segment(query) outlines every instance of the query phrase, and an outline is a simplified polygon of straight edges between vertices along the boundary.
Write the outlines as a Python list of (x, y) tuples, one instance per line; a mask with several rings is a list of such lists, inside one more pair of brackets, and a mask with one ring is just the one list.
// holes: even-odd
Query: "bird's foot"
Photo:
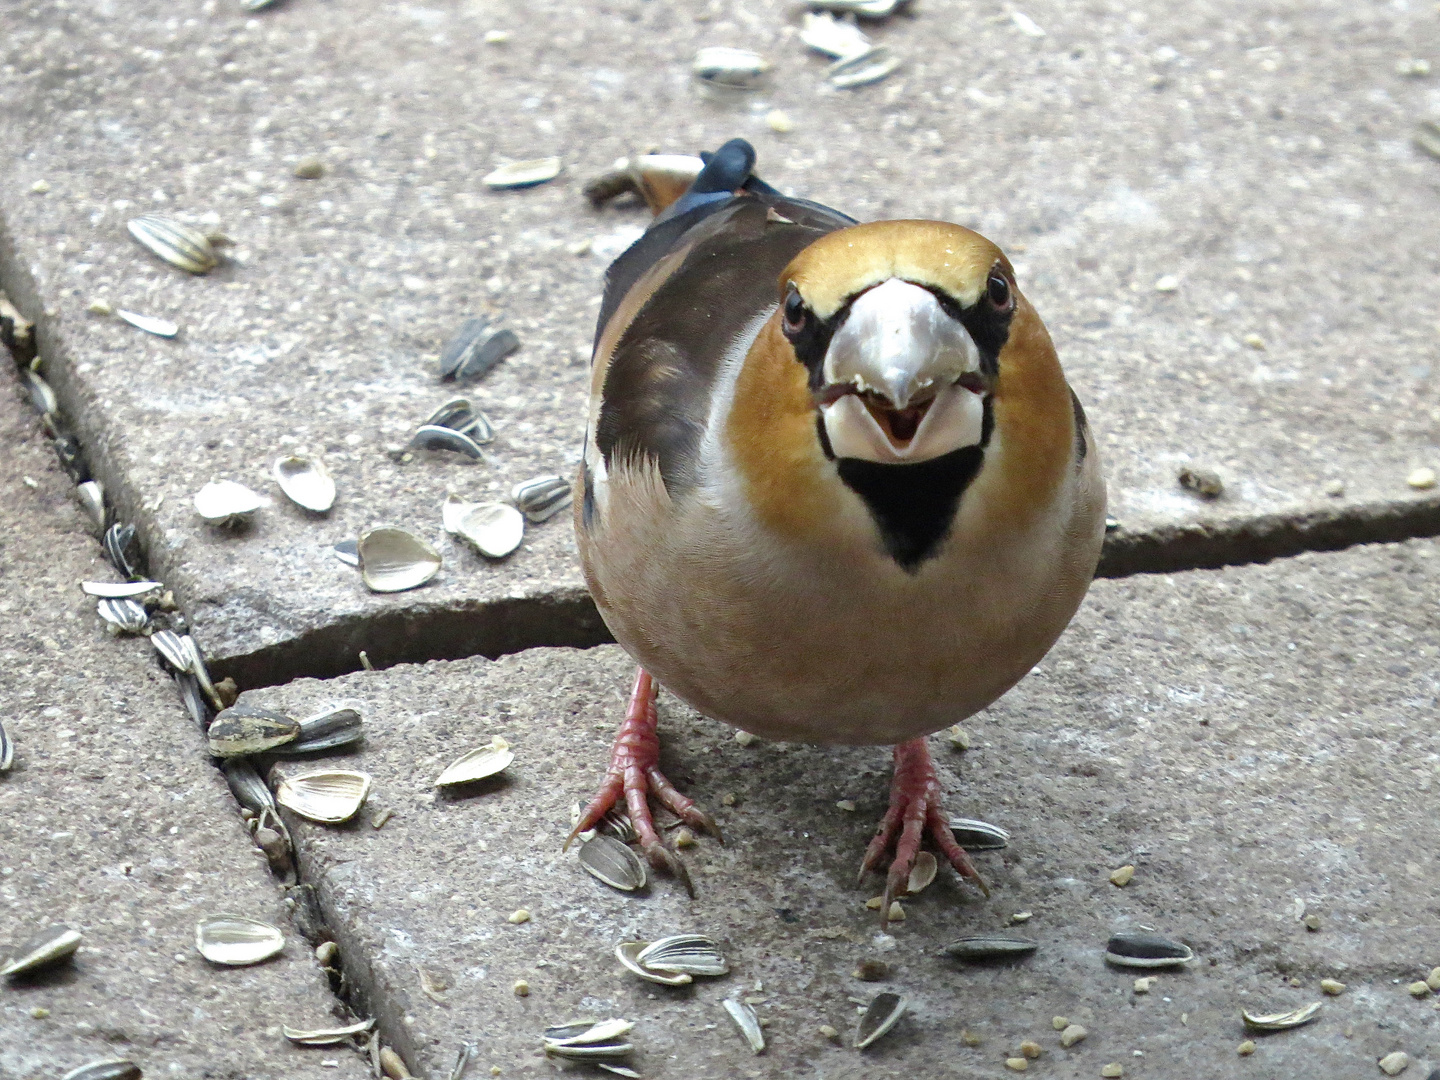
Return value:
[(696, 894), (682, 861), (662, 843), (651, 814), (649, 798), (653, 796), (685, 823), (723, 840), (717, 822), (676, 789), (659, 769), (659, 740), (657, 731), (656, 686), (650, 674), (640, 667), (627, 713), (614, 744), (606, 777), (597, 794), (585, 809), (565, 843), (566, 848), (580, 832), (593, 828), (622, 798), (641, 848), (653, 868), (678, 878), (692, 897)]
[(882, 928), (888, 924), (892, 900), (905, 893), (908, 878), (926, 835), (962, 877), (971, 879), (988, 896), (989, 890), (968, 855), (955, 840), (942, 809), (940, 786), (926, 742), (922, 738), (899, 744), (894, 749), (894, 768), (889, 807), (865, 854), (860, 873), (861, 882), (869, 871), (878, 869), (886, 853), (893, 847), (893, 857), (888, 870), (881, 908)]

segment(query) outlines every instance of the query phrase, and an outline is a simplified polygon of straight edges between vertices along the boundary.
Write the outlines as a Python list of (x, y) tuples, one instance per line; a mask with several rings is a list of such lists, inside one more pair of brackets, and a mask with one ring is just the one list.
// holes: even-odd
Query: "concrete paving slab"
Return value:
[[(205, 759), (198, 734), (177, 701), (172, 680), (157, 669), (144, 639), (112, 639), (77, 586), (82, 578), (110, 578), (95, 541), (86, 535), (68, 480), (61, 474), (8, 373), (0, 385), (0, 438), (6, 449), (0, 472), (0, 573), (7, 585), (0, 606), (0, 715), (16, 748), (13, 769), (0, 777), (0, 957), (50, 923), (68, 924), (85, 935), (73, 964), (25, 979), (0, 979), (0, 1076), (10, 1080), (55, 1078), (91, 1060), (128, 1056), (150, 1077), (309, 1078), (366, 1076), (358, 1059), (346, 1049), (299, 1050), (282, 1038), (281, 1025), (331, 1026), (336, 1004), (306, 942), (288, 924), (278, 888), (243, 829), (222, 780)], [(194, 951), (195, 925), (201, 917), (224, 912), (246, 914), (280, 924), (288, 938), (282, 955), (256, 968), (213, 968)]]
[[(346, 952), (369, 965), (357, 975), (417, 1071), (443, 1077), (461, 1041), (478, 1041), (481, 1065), (507, 1076), (552, 1075), (537, 1048), (543, 1027), (579, 1015), (635, 1019), (636, 1068), (648, 1077), (997, 1077), (1027, 1038), (1045, 1049), (1029, 1070), (1041, 1076), (1094, 1077), (1114, 1061), (1131, 1077), (1368, 1077), (1382, 1055), (1404, 1050), (1420, 1077), (1440, 1062), (1440, 1017), (1432, 993), (1416, 1000), (1405, 988), (1440, 963), (1433, 804), (1440, 777), (1436, 665), (1440, 543), (1415, 541), (1249, 567), (1097, 582), (1071, 629), (1037, 671), (991, 709), (966, 723), (973, 746), (963, 755), (938, 746), (951, 813), (986, 819), (1012, 831), (1011, 847), (975, 857), (993, 892), (988, 901), (944, 872), (884, 938), (854, 872), (889, 789), (886, 750), (736, 742), (730, 731), (661, 696), (666, 774), (721, 819), (728, 845), (706, 840), (685, 852), (699, 891), (691, 902), (667, 879), (635, 898), (591, 880), (561, 847), (572, 805), (598, 784), (632, 669), (617, 646), (435, 663), (251, 691), (242, 700), (303, 714), (329, 704), (363, 711), (367, 741), (349, 760), (375, 778), (368, 805), (353, 825), (331, 827), (294, 822), (303, 865)], [(730, 976), (671, 991), (625, 974), (610, 953), (618, 942), (695, 930), (720, 939), (733, 967)], [(1180, 972), (1108, 969), (1100, 957), (1112, 931), (1148, 926), (1191, 945), (1199, 959)], [(1034, 958), (1009, 968), (968, 968), (937, 953), (954, 938), (987, 931), (1023, 932), (1041, 942)], [(503, 777), (440, 795), (430, 783), (452, 759), (496, 733), (510, 741), (517, 757)], [(884, 988), (909, 994), (913, 1015), (864, 1055), (847, 1048), (856, 1005)], [(1257, 1037), (1254, 1055), (1242, 1058), (1240, 1008), (1280, 1013), (1320, 999), (1321, 1019), (1304, 1029)], [(771, 1048), (754, 1058), (720, 1007), (728, 996), (753, 997)], [(1089, 1037), (1067, 1051), (1057, 1044), (1055, 1015), (1084, 1025)], [(880, 983), (851, 977), (864, 959), (890, 965)], [(1318, 983), (1333, 976), (1348, 988), (1327, 998)], [(1134, 880), (1118, 888), (1108, 875), (1131, 864)], [(1148, 994), (1134, 992), (1136, 976), (1158, 976)], [(843, 1033), (843, 1047), (819, 1033), (825, 1023)]]
[[(1429, 5), (1075, 4), (1035, 0), (1018, 17), (935, 0), (866, 30), (906, 61), (887, 82), (847, 93), (826, 88), (823, 59), (798, 43), (798, 9), (780, 0), (676, 8), (628, 0), (589, 10), (555, 2), (509, 7), (456, 0), (426, 5), (291, 0), (250, 16), (216, 0), (183, 14), (158, 1), (82, 4), (35, 1), (0, 13), (0, 136), (14, 165), (0, 189), (2, 284), (40, 324), (48, 368), (106, 480), (219, 664), (248, 684), (353, 669), (362, 647), (378, 662), (601, 640), (563, 520), (535, 530), (523, 551), (496, 567), (442, 540), (437, 507), (447, 490), (492, 497), (535, 472), (568, 471), (579, 450), (587, 350), (604, 266), (644, 222), (636, 208), (588, 209), (581, 181), (637, 147), (698, 151), (739, 133), (754, 140), (769, 181), (867, 217), (940, 215), (974, 225), (1009, 248), (1101, 433), (1121, 531), (1108, 548), (1106, 572), (1219, 562), (1440, 530), (1440, 501), (1405, 487), (1412, 467), (1438, 464), (1436, 378), (1440, 165), (1410, 146), (1416, 121), (1440, 110), (1434, 79), (1397, 73), (1397, 61), (1440, 60), (1440, 20)], [(499, 430), (488, 467), (430, 459), (397, 466), (384, 455), (448, 392), (431, 373), (441, 345), (466, 315), (503, 316), (525, 346), (472, 392)], [(270, 462), (292, 449), (323, 453), (341, 486), (338, 506), (319, 521), (277, 501), (246, 534), (219, 534), (195, 518), (189, 497), (211, 478), (238, 479), (274, 497)], [(369, 596), (328, 547), (377, 521), (410, 527), (441, 543), (448, 566), (427, 589), (397, 597)], [(234, 238), (225, 266), (202, 279), (163, 266), (129, 240), (123, 223), (143, 210), (167, 213)], [(765, 89), (740, 105), (698, 100), (687, 69), (697, 47), (717, 44), (758, 47), (774, 66)], [(488, 192), (479, 180), (499, 162), (555, 153), (565, 162), (560, 179), (531, 191)], [(166, 342), (85, 310), (92, 299), (179, 321), (180, 338)], [(1178, 488), (1175, 475), (1187, 463), (1218, 469), (1227, 492), (1209, 504)], [(296, 179), (295, 164), (313, 156), (325, 165), (320, 180)], [(779, 134), (766, 118), (778, 108), (793, 129)]]

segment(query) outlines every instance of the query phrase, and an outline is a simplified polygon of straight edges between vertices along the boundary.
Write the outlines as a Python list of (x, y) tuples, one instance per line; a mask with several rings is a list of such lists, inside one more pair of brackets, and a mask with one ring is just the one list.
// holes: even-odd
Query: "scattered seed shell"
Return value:
[(643, 979), (664, 985), (675, 986), (690, 984), (693, 980), (689, 973), (667, 974), (650, 970), (639, 964), (637, 957), (642, 950), (649, 946), (650, 942), (638, 941), (621, 943), (615, 947), (615, 955), (624, 967)]
[(179, 332), (179, 325), (167, 319), (131, 312), (124, 309), (117, 309), (115, 314), (131, 325), (148, 333), (165, 338), (174, 338)]
[(926, 850), (918, 853), (909, 875), (906, 886), (906, 892), (912, 895), (919, 893), (935, 880), (938, 870), (938, 862), (935, 856)]
[(327, 512), (333, 506), (336, 495), (336, 486), (322, 460), (317, 457), (289, 456), (277, 460), (273, 469), (274, 478), (286, 496), (293, 502), (304, 509), (317, 513)]
[(1030, 955), (1038, 949), (1038, 942), (1029, 938), (1011, 935), (983, 934), (964, 937), (946, 946), (943, 953), (971, 963), (1011, 960)]
[(749, 50), (726, 47), (707, 47), (699, 50), (692, 63), (692, 72), (703, 84), (728, 90), (752, 90), (771, 66), (761, 55)]
[(230, 758), (222, 762), (221, 770), (232, 793), (238, 803), (258, 815), (267, 810), (273, 813), (276, 807), (274, 797), (252, 764), (243, 758)]
[(206, 522), (217, 525), (229, 525), (245, 519), (264, 505), (264, 499), (243, 485), (229, 480), (206, 483), (194, 497), (194, 505), (197, 512)]
[(26, 370), (24, 374), (26, 378), (32, 405), (42, 416), (50, 415), (56, 413), (59, 407), (58, 402), (53, 390), (43, 378), (35, 372)]
[(652, 972), (709, 976), (719, 976), (729, 972), (728, 965), (714, 940), (703, 935), (685, 934), (667, 936), (647, 945), (636, 954), (636, 962)]
[(109, 1058), (88, 1063), (66, 1073), (61, 1080), (140, 1080), (143, 1072), (138, 1065), (128, 1059), (122, 1058)]
[(810, 48), (838, 59), (845, 59), (863, 54), (872, 47), (872, 43), (854, 23), (837, 20), (831, 13), (807, 13), (803, 15), (802, 26), (799, 35), (801, 42)]
[(490, 743), (467, 752), (446, 768), (433, 784), (437, 787), (442, 787), (470, 783), (495, 775), (509, 766), (515, 757), (507, 740), (499, 736), (493, 736)]
[(312, 821), (334, 824), (347, 821), (359, 811), (369, 793), (372, 782), (369, 774), (350, 770), (319, 770), (284, 779), (275, 790), (275, 798), (279, 804)]
[(347, 1026), (331, 1028), (311, 1029), (297, 1029), (282, 1025), (282, 1032), (287, 1039), (299, 1045), (314, 1046), (335, 1045), (343, 1042), (352, 1037), (372, 1030), (376, 1022), (373, 1017)]
[(481, 378), (520, 347), (520, 341), (515, 332), (507, 328), (491, 330), (484, 320), (471, 319), (464, 324), (459, 335), (448, 344), (441, 358), (441, 378), (453, 378), (459, 382), (472, 382)]
[(885, 46), (877, 45), (860, 54), (836, 61), (826, 71), (826, 77), (835, 88), (846, 89), (856, 88), (872, 84), (886, 78), (901, 66), (902, 61)]
[(127, 229), (135, 240), (169, 264), (195, 275), (203, 275), (218, 265), (218, 258), (207, 236), (193, 227), (160, 215), (148, 214), (129, 220)]
[(450, 428), (464, 434), (478, 445), (492, 441), (494, 436), (492, 424), (484, 414), (475, 410), (471, 402), (466, 397), (454, 397), (444, 402), (424, 421), (424, 425)]
[(12, 951), (0, 969), (0, 976), (10, 977), (34, 972), (56, 964), (72, 956), (82, 940), (81, 932), (57, 923), (49, 927), (33, 938)]
[(516, 505), (529, 521), (537, 523), (545, 521), (570, 505), (572, 496), (570, 483), (555, 475), (543, 475), (517, 484), (512, 490), (512, 497)]
[(601, 1021), (573, 1021), (547, 1028), (543, 1035), (547, 1048), (560, 1048), (608, 1043), (627, 1035), (634, 1027), (634, 1022), (618, 1018)]
[(633, 850), (625, 844), (609, 836), (596, 835), (581, 844), (578, 850), (578, 857), (584, 869), (594, 877), (613, 888), (628, 892), (643, 888), (648, 883), (645, 867)]
[(294, 740), (276, 747), (273, 752), (290, 755), (328, 751), (356, 744), (363, 739), (361, 714), (352, 708), (336, 708), (325, 710), (299, 722), (299, 732)]
[(1322, 1007), (1322, 1002), (1316, 1001), (1302, 1008), (1283, 1013), (1256, 1015), (1244, 1009), (1241, 1010), (1241, 1017), (1246, 1026), (1257, 1031), (1276, 1031), (1289, 1029), (1309, 1023), (1317, 1017)]
[(465, 434), (452, 428), (435, 425), (421, 425), (410, 440), (409, 447), (418, 450), (450, 452), (460, 454), (476, 461), (485, 461), (485, 455), (479, 444)]
[(357, 541), (352, 538), (335, 543), (332, 548), (335, 557), (347, 565), (359, 568), (360, 560)]
[(1152, 968), (1181, 966), (1194, 958), (1193, 950), (1183, 944), (1155, 934), (1139, 932), (1122, 932), (1112, 936), (1107, 944), (1105, 960), (1113, 965), (1136, 968)]
[(891, 1030), (905, 1012), (908, 1002), (903, 996), (888, 991), (878, 995), (871, 1001), (860, 1020), (853, 1046), (857, 1049), (865, 1049)]
[(224, 914), (203, 918), (196, 926), (196, 949), (210, 962), (226, 966), (246, 966), (261, 962), (279, 953), (284, 948), (284, 936), (278, 928), (268, 923), (242, 916)]
[(1008, 845), (1010, 833), (1001, 827), (976, 819), (952, 818), (948, 824), (957, 843), (968, 852), (1005, 849)]
[(754, 1009), (750, 1005), (727, 998), (722, 1001), (722, 1006), (735, 1023), (755, 1054), (761, 1054), (765, 1048), (765, 1040)]
[(484, 177), (482, 181), (485, 185), (493, 189), (515, 189), (531, 187), (548, 181), (556, 177), (561, 171), (561, 160), (559, 156), (520, 161), (499, 167)]
[(177, 673), (185, 673), (189, 671), (190, 657), (181, 636), (167, 629), (161, 629), (150, 636), (151, 644), (169, 666)]
[(281, 713), (246, 705), (237, 705), (219, 713), (209, 727), (207, 735), (210, 753), (214, 756), (223, 758), (257, 754), (293, 741), (299, 736), (300, 726), (296, 720)]
[(144, 606), (132, 599), (103, 599), (98, 602), (97, 609), (99, 615), (107, 623), (116, 627), (125, 633), (139, 634), (148, 626), (149, 618)]
[(103, 486), (99, 481), (89, 480), (76, 486), (76, 496), (83, 510), (97, 532), (102, 534), (106, 526), (107, 511), (105, 507)]
[(103, 537), (102, 546), (107, 558), (120, 573), (128, 578), (135, 578), (139, 564), (139, 552), (134, 526), (117, 522), (109, 527)]
[(163, 583), (152, 581), (124, 582), (107, 582), (81, 581), (81, 589), (86, 595), (106, 599), (120, 599), (131, 598), (163, 587)]
[(357, 546), (363, 581), (372, 591), (385, 593), (405, 591), (425, 584), (439, 572), (442, 560), (437, 551), (422, 539), (402, 529), (385, 526), (366, 531), (360, 536)]
[(525, 519), (521, 512), (509, 504), (499, 503), (469, 504), (450, 494), (441, 510), (446, 531), (465, 540), (488, 558), (502, 558), (516, 550), (523, 539)]

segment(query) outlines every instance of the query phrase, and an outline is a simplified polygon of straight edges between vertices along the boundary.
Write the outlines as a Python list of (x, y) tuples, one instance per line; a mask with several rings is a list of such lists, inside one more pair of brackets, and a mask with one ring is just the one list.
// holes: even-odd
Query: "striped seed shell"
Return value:
[(140, 1067), (128, 1059), (122, 1058), (109, 1058), (90, 1062), (66, 1073), (61, 1080), (140, 1080), (142, 1073)]
[(140, 554), (133, 525), (116, 522), (105, 532), (102, 542), (102, 547), (107, 558), (120, 573), (128, 578), (134, 578), (138, 571)]
[(612, 887), (624, 891), (634, 891), (642, 888), (648, 883), (645, 867), (633, 850), (625, 844), (609, 836), (596, 835), (581, 844), (578, 850), (578, 857), (584, 869), (594, 877)]
[(555, 475), (542, 475), (515, 485), (512, 491), (512, 499), (528, 520), (537, 523), (545, 521), (570, 505), (572, 496), (570, 483)]
[(359, 743), (364, 736), (361, 729), (362, 719), (360, 713), (351, 708), (337, 708), (325, 710), (299, 722), (299, 733), (294, 741), (278, 746), (273, 752), (287, 756), (333, 750)]
[(1001, 827), (976, 819), (954, 818), (949, 821), (949, 826), (956, 842), (967, 852), (1004, 849), (1008, 844), (1011, 834)]
[(441, 556), (427, 542), (402, 529), (387, 526), (368, 530), (360, 536), (357, 546), (364, 584), (374, 592), (400, 592), (419, 587), (432, 579), (441, 568)]
[(634, 1028), (634, 1022), (617, 1018), (603, 1021), (578, 1020), (551, 1026), (545, 1030), (543, 1038), (548, 1048), (589, 1045), (611, 1042), (628, 1034)]
[(302, 508), (317, 513), (327, 512), (333, 505), (336, 495), (336, 485), (320, 457), (289, 456), (277, 460), (273, 468), (273, 475), (279, 487), (290, 500)]
[(295, 719), (280, 713), (247, 705), (237, 705), (220, 712), (208, 729), (209, 752), (215, 757), (232, 757), (261, 753), (295, 740), (300, 732), (300, 725)]
[(902, 61), (885, 46), (877, 45), (863, 53), (838, 60), (827, 69), (826, 75), (832, 85), (842, 89), (855, 88), (875, 83), (887, 77), (900, 67)]
[(0, 774), (8, 772), (11, 768), (13, 763), (14, 747), (3, 724), (0, 720)]
[(170, 667), (177, 673), (184, 673), (189, 671), (191, 659), (181, 636), (168, 629), (162, 629), (155, 632), (150, 638), (152, 645)]
[(440, 404), (424, 422), (422, 426), (437, 426), (451, 428), (458, 431), (468, 432), (474, 423), (476, 415), (472, 401), (462, 396), (448, 399)]
[(467, 435), (452, 428), (429, 424), (420, 426), (411, 439), (409, 445), (413, 449), (433, 451), (446, 451), (461, 454), (477, 461), (485, 461), (485, 455), (479, 444)]
[(282, 780), (275, 792), (276, 801), (282, 806), (310, 820), (322, 823), (336, 824), (348, 820), (357, 813), (368, 795), (371, 785), (371, 777), (363, 772), (347, 770), (318, 770)]
[(446, 531), (465, 540), (488, 558), (503, 558), (517, 549), (524, 537), (525, 519), (521, 512), (509, 504), (499, 503), (469, 504), (450, 494), (442, 508), (442, 517)]
[(98, 534), (103, 535), (106, 526), (107, 514), (105, 506), (103, 485), (99, 481), (89, 480), (76, 485), (76, 496), (84, 512)]
[(128, 231), (140, 244), (169, 264), (193, 274), (203, 275), (218, 265), (218, 258), (208, 238), (197, 229), (161, 215), (147, 214), (130, 220), (127, 224)]
[(97, 609), (99, 615), (107, 623), (126, 633), (137, 634), (143, 632), (150, 620), (143, 605), (132, 599), (103, 599), (98, 602)]
[(433, 784), (437, 787), (442, 787), (469, 783), (483, 779), (503, 771), (514, 760), (514, 754), (506, 740), (499, 736), (493, 736), (490, 743), (467, 752), (446, 768)]
[(543, 1043), (546, 1055), (599, 1064), (607, 1060), (621, 1060), (629, 1056), (633, 1051), (633, 1044), (626, 1042), (613, 1042), (607, 1042), (565, 1045), (555, 1045), (548, 1042)]
[(462, 322), (461, 327), (442, 349), (439, 361), (439, 376), (444, 379), (452, 377), (484, 340), (489, 324), (488, 320), (482, 317), (471, 317)]
[(530, 187), (549, 181), (558, 175), (561, 170), (561, 159), (558, 156), (525, 160), (499, 167), (484, 177), (481, 182), (493, 189), (513, 189)]
[(622, 965), (633, 973), (645, 980), (671, 986), (685, 985), (692, 982), (692, 976), (688, 973), (667, 974), (651, 970), (639, 964), (637, 957), (651, 943), (643, 941), (621, 943), (615, 947), (615, 955)]
[(152, 581), (109, 582), (81, 581), (81, 589), (86, 595), (104, 599), (120, 599), (131, 598), (163, 587), (163, 583)]
[(441, 379), (452, 378), (462, 381), (478, 379), (519, 348), (520, 342), (517, 335), (509, 329), (492, 330), (484, 318), (474, 318), (465, 320), (460, 330), (442, 351), (440, 362)]
[(844, 59), (863, 54), (872, 47), (872, 43), (854, 23), (838, 20), (832, 14), (806, 12), (803, 17), (800, 39), (807, 46), (837, 59)]
[(188, 634), (180, 636), (180, 643), (187, 658), (187, 670), (195, 677), (200, 688), (217, 710), (223, 707), (218, 694), (208, 674), (208, 670), (198, 645), (193, 636)]
[(122, 309), (116, 309), (116, 315), (131, 325), (148, 333), (165, 338), (174, 338), (179, 333), (179, 326), (171, 320), (137, 313)]
[(1038, 942), (1025, 937), (996, 934), (983, 934), (964, 937), (946, 946), (943, 950), (945, 954), (970, 962), (982, 962), (1014, 959), (1034, 953), (1038, 947)]
[(764, 1036), (753, 1007), (745, 1003), (727, 998), (722, 1001), (722, 1006), (735, 1023), (755, 1054), (759, 1054), (765, 1050)]
[(860, 1019), (853, 1045), (857, 1049), (865, 1049), (892, 1029), (906, 1010), (908, 1003), (904, 997), (894, 993), (886, 992), (878, 995), (873, 999)]
[(373, 1017), (347, 1026), (316, 1029), (297, 1029), (282, 1025), (282, 1031), (285, 1037), (298, 1045), (319, 1046), (339, 1044), (352, 1037), (372, 1030), (376, 1022)]
[(1244, 1009), (1241, 1010), (1242, 1019), (1246, 1026), (1257, 1031), (1277, 1031), (1301, 1026), (1315, 1019), (1322, 1008), (1322, 1002), (1316, 1001), (1304, 1007), (1286, 1013), (1255, 1015)]
[(193, 673), (188, 671), (177, 672), (175, 678), (182, 697), (182, 702), (194, 721), (203, 729), (208, 729), (213, 715), (210, 705), (200, 687), (199, 681)]
[(197, 949), (206, 960), (224, 966), (247, 966), (261, 962), (281, 952), (284, 946), (284, 934), (276, 927), (262, 921), (236, 915), (223, 914), (204, 918), (197, 924), (195, 941)]
[(770, 65), (762, 56), (750, 50), (719, 46), (700, 48), (692, 63), (692, 71), (696, 78), (708, 85), (740, 90), (752, 89), (769, 69)]
[(239, 804), (257, 814), (267, 811), (274, 812), (276, 807), (274, 797), (252, 764), (243, 758), (229, 758), (222, 763), (221, 770), (234, 797)]
[(197, 492), (193, 500), (196, 511), (206, 522), (217, 525), (228, 525), (238, 523), (251, 515), (264, 505), (264, 499), (243, 485), (229, 480), (209, 482)]
[(13, 976), (31, 973), (53, 965), (69, 958), (74, 954), (82, 939), (81, 933), (67, 926), (57, 924), (49, 927), (33, 938), (12, 951), (0, 968), (0, 976)]
[(668, 936), (651, 943), (636, 954), (636, 962), (649, 971), (667, 974), (681, 974), (715, 976), (726, 974), (729, 968), (715, 941), (708, 937), (696, 934)]
[(616, 1075), (628, 1078), (632, 1080), (643, 1080), (642, 1074), (629, 1067), (601, 1061), (594, 1062), (598, 1069)]
[(1153, 933), (1137, 932), (1121, 932), (1112, 936), (1107, 943), (1105, 960), (1115, 966), (1150, 968), (1182, 966), (1194, 958), (1194, 953), (1188, 946)]

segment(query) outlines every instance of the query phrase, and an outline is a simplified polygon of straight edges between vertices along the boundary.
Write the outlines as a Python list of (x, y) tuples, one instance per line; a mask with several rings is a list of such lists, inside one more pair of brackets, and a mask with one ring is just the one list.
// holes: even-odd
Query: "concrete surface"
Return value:
[[(39, 321), (49, 373), (105, 478), (221, 666), (249, 684), (354, 668), (361, 647), (379, 662), (599, 640), (563, 520), (535, 530), (526, 548), (498, 567), (446, 543), (443, 576), (419, 593), (377, 598), (328, 553), (330, 544), (374, 522), (398, 523), (440, 540), (438, 506), (447, 490), (488, 496), (535, 472), (568, 471), (579, 449), (586, 353), (605, 263), (644, 222), (635, 208), (588, 209), (578, 191), (584, 179), (637, 147), (695, 151), (737, 134), (753, 139), (769, 181), (866, 217), (939, 215), (976, 226), (1009, 249), (1100, 432), (1121, 531), (1109, 569), (1217, 561), (1440, 528), (1440, 501), (1405, 487), (1412, 467), (1438, 464), (1436, 391), (1440, 167), (1409, 144), (1417, 120), (1440, 112), (1435, 80), (1397, 74), (1397, 61), (1440, 58), (1440, 17), (1430, 4), (1028, 2), (1023, 10), (1045, 34), (1030, 37), (1004, 10), (933, 0), (870, 30), (907, 61), (886, 83), (847, 93), (825, 88), (822, 60), (797, 42), (798, 8), (781, 0), (669, 5), (622, 0), (607, 5), (286, 1), (250, 17), (217, 0), (181, 12), (156, 0), (26, 1), (0, 13), (0, 141), (13, 165), (0, 186), (0, 284)], [(488, 467), (435, 459), (397, 466), (384, 455), (447, 393), (430, 371), (443, 340), (476, 311), (504, 317), (526, 344), (473, 393), (500, 431)], [(219, 534), (198, 522), (188, 499), (208, 479), (238, 479), (274, 496), (269, 463), (296, 448), (323, 452), (341, 485), (340, 503), (321, 521), (277, 501), (247, 534)], [(232, 236), (229, 263), (202, 280), (160, 265), (125, 235), (124, 220), (143, 210), (167, 212)], [(712, 43), (758, 47), (774, 65), (767, 89), (741, 105), (699, 101), (687, 73), (695, 48)], [(501, 161), (556, 153), (566, 162), (559, 180), (530, 192), (487, 192), (478, 179)], [(85, 311), (95, 298), (182, 323), (172, 343)], [(1212, 505), (1178, 489), (1175, 474), (1187, 462), (1219, 469), (1228, 491)], [(327, 164), (322, 180), (295, 180), (294, 164), (313, 155)], [(772, 107), (794, 123), (783, 136), (766, 125)], [(505, 45), (483, 43), (490, 29), (509, 31)]]
[[(1440, 1061), (1440, 1018), (1433, 995), (1416, 1001), (1405, 988), (1440, 962), (1433, 803), (1440, 784), (1440, 736), (1434, 728), (1440, 543), (1416, 541), (1251, 567), (1097, 582), (1075, 623), (1038, 671), (968, 726), (974, 745), (963, 756), (939, 747), (951, 812), (996, 821), (1014, 834), (1006, 852), (976, 855), (993, 891), (988, 901), (943, 872), (886, 940), (863, 902), (880, 890), (878, 878), (856, 887), (854, 869), (887, 795), (886, 751), (735, 742), (730, 731), (661, 697), (667, 775), (720, 818), (728, 845), (705, 840), (685, 853), (700, 892), (693, 902), (663, 878), (642, 898), (619, 894), (591, 879), (561, 847), (572, 805), (598, 783), (632, 670), (620, 649), (535, 650), (501, 658), (409, 666), (248, 692), (244, 701), (297, 713), (348, 703), (364, 712), (367, 741), (348, 761), (375, 778), (362, 818), (342, 828), (294, 822), (303, 866), (346, 953), (369, 965), (357, 975), (415, 1068), (442, 1077), (465, 1039), (503, 1076), (552, 1075), (537, 1049), (543, 1027), (579, 1015), (633, 1018), (638, 1070), (650, 1077), (1000, 1077), (1023, 1039), (1046, 1048), (1029, 1070), (1044, 1077), (1097, 1077), (1106, 1062), (1123, 1062), (1126, 1077), (1284, 1078), (1376, 1076), (1379, 1056), (1404, 1049), (1419, 1077)], [(684, 931), (709, 932), (723, 943), (733, 974), (676, 991), (635, 980), (609, 955), (616, 942)], [(1110, 932), (1148, 925), (1191, 944), (1199, 958), (1187, 972), (1161, 972), (1148, 995), (1132, 992), (1137, 971), (1108, 969), (1099, 958)], [(864, 1055), (822, 1038), (820, 1024), (853, 1030), (854, 1003), (884, 987), (910, 995), (914, 1015)], [(957, 936), (1011, 927), (1041, 941), (1035, 958), (1011, 967), (969, 969), (936, 953)], [(517, 753), (504, 777), (438, 796), (430, 783), (451, 760), (498, 733)], [(1303, 1029), (1259, 1037), (1253, 1057), (1240, 1057), (1240, 1008), (1279, 1012), (1324, 998), (1320, 1020)], [(754, 1058), (719, 1007), (725, 996), (757, 996), (771, 1048)], [(1090, 1037), (1062, 1051), (1050, 1023), (1059, 1014), (1084, 1025)], [(868, 957), (891, 965), (888, 981), (863, 984), (850, 975)], [(1343, 996), (1325, 999), (1318, 982), (1332, 976), (1348, 984)], [(1128, 862), (1135, 880), (1117, 889), (1107, 875)], [(1298, 920), (1298, 907), (1322, 920), (1313, 933)], [(513, 926), (506, 916), (524, 906), (531, 921)]]
[[(77, 582), (110, 575), (28, 406), (7, 371), (0, 383), (0, 492), (0, 576), (7, 584), (0, 602), (0, 715), (16, 747), (13, 769), (0, 777), (0, 957), (51, 923), (69, 924), (85, 935), (73, 964), (24, 979), (0, 979), (0, 1076), (7, 1080), (49, 1080), (92, 1060), (122, 1055), (141, 1065), (147, 1077), (308, 1078), (365, 1076), (360, 1060), (345, 1049), (300, 1050), (283, 1039), (280, 1025), (329, 1026), (336, 1005), (307, 945), (286, 919), (279, 891), (242, 826), (224, 784), (203, 755), (203, 745), (143, 639), (111, 639)], [(276, 922), (288, 935), (284, 954), (256, 968), (213, 968), (194, 951), (195, 926), (199, 918), (226, 911)]]

